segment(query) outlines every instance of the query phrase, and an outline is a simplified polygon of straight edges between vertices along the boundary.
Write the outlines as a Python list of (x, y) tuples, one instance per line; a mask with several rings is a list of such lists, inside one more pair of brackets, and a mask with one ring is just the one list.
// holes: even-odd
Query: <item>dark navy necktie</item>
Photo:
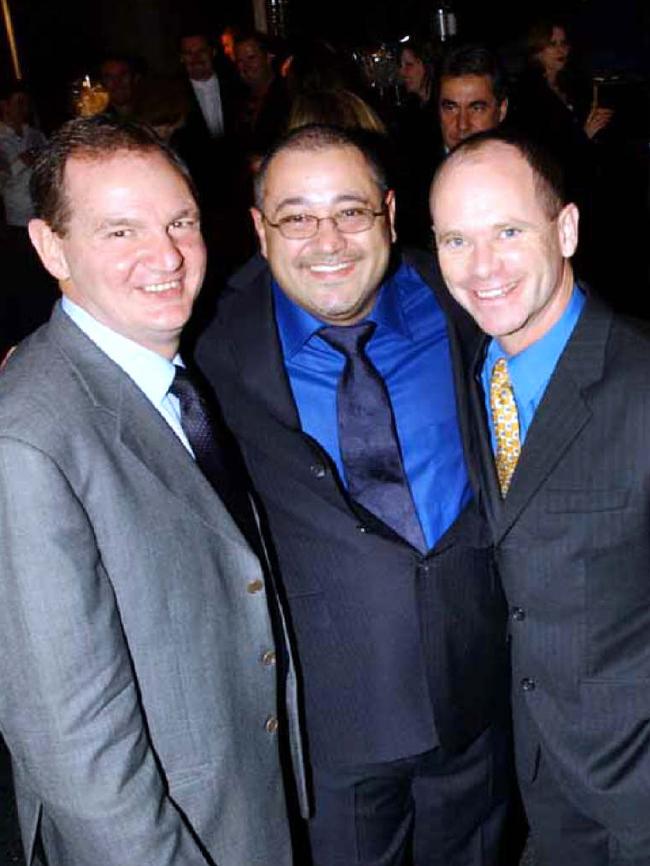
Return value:
[(420, 551), (426, 551), (426, 544), (405, 473), (390, 400), (385, 384), (366, 354), (365, 348), (377, 325), (373, 322), (364, 322), (353, 326), (326, 326), (317, 333), (335, 349), (345, 356), (346, 363), (338, 385), (337, 402), (339, 445), (351, 497), (393, 529)]
[(186, 369), (176, 366), (175, 377), (169, 391), (179, 399), (181, 414), (181, 426), (191, 446), (198, 465), (221, 499), (224, 505), (255, 551), (259, 555), (260, 537), (252, 506), (247, 492), (249, 487), (245, 469), (237, 448), (229, 432), (207, 405), (192, 377)]

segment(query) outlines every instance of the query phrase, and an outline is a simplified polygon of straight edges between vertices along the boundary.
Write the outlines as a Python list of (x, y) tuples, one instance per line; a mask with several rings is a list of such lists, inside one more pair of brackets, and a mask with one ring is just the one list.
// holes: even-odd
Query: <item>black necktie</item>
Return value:
[(375, 322), (364, 322), (353, 326), (328, 326), (319, 330), (319, 335), (346, 358), (346, 363), (338, 385), (337, 402), (339, 445), (351, 497), (377, 516), (420, 551), (426, 551), (426, 544), (403, 466), (390, 400), (385, 384), (366, 354), (365, 349), (376, 327)]
[(232, 517), (255, 551), (259, 555), (259, 532), (248, 493), (248, 481), (238, 450), (228, 431), (206, 404), (190, 374), (183, 368), (176, 366), (175, 377), (169, 391), (179, 399), (181, 414), (181, 426), (191, 446), (198, 465), (219, 496)]

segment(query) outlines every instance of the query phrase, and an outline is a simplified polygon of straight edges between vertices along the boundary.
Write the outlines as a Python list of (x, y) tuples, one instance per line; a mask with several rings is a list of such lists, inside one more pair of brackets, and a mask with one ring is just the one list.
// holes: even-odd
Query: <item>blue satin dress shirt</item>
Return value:
[[(445, 317), (431, 290), (413, 268), (403, 265), (381, 287), (375, 307), (368, 318), (378, 323), (367, 349), (368, 355), (386, 383), (392, 405), (406, 473), (427, 543), (431, 548), (454, 521), (471, 496), (458, 425), (449, 343)], [(345, 474), (339, 449), (336, 406), (337, 386), (345, 362), (343, 356), (316, 334), (324, 323), (294, 303), (274, 283), (273, 288), (276, 317), (285, 364), (303, 430), (319, 442), (333, 460), (344, 484)]]

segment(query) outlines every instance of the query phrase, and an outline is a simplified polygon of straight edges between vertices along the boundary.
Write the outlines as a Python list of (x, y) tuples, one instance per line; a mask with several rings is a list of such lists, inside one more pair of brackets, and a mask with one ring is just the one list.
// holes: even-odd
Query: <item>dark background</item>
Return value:
[[(24, 75), (33, 85), (37, 96), (47, 90), (46, 111), (53, 113), (58, 95), (73, 77), (90, 72), (98, 57), (107, 50), (142, 56), (154, 72), (173, 72), (177, 66), (177, 40), (183, 31), (209, 30), (216, 34), (226, 23), (248, 28), (253, 23), (252, 0), (92, 0), (9, 0)], [(561, 4), (540, 0), (454, 0), (461, 40), (478, 40), (501, 46), (514, 42), (532, 18), (543, 12), (559, 10), (571, 26), (577, 47), (587, 49), (596, 68), (647, 73), (650, 50), (650, 4), (645, 0), (567, 0)], [(395, 41), (406, 33), (426, 34), (437, 3), (420, 0), (288, 0), (288, 37), (320, 37), (351, 46), (365, 46), (382, 41)], [(0, 23), (0, 78), (9, 75), (11, 70), (4, 28)]]
[[(9, 0), (23, 73), (32, 88), (42, 124), (47, 131), (67, 116), (70, 81), (93, 71), (99, 57), (109, 51), (141, 56), (152, 71), (172, 73), (178, 68), (177, 45), (181, 34), (201, 31), (216, 34), (228, 23), (245, 29), (254, 23), (250, 0), (63, 0)], [(458, 37), (463, 41), (475, 40), (512, 49), (529, 22), (541, 13), (559, 11), (570, 26), (573, 42), (597, 72), (619, 73), (640, 83), (627, 90), (622, 108), (629, 135), (648, 149), (648, 81), (650, 50), (650, 2), (644, 0), (566, 0), (562, 4), (532, 0), (455, 0), (453, 6), (458, 22)], [(436, 3), (414, 0), (288, 0), (288, 35), (292, 41), (305, 37), (325, 38), (348, 47), (370, 47), (382, 41), (395, 42), (405, 34), (428, 35)], [(21, 863), (7, 759), (0, 740), (0, 866)], [(10, 56), (4, 26), (0, 20), (0, 83), (11, 76)], [(645, 228), (636, 221), (637, 236), (632, 245), (647, 249), (647, 219)], [(623, 218), (621, 230), (630, 249), (629, 226)]]

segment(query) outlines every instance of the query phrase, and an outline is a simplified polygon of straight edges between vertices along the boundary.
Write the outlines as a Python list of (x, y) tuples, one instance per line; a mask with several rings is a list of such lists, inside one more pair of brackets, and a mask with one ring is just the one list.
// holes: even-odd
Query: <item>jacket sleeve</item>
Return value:
[(41, 805), (43, 839), (56, 847), (57, 861), (72, 866), (204, 866), (207, 862), (185, 821), (168, 796), (150, 744), (138, 694), (138, 688), (113, 588), (102, 562), (88, 514), (51, 458), (29, 445), (10, 438), (0, 438), (0, 676), (0, 728), (10, 750), (17, 777)]

